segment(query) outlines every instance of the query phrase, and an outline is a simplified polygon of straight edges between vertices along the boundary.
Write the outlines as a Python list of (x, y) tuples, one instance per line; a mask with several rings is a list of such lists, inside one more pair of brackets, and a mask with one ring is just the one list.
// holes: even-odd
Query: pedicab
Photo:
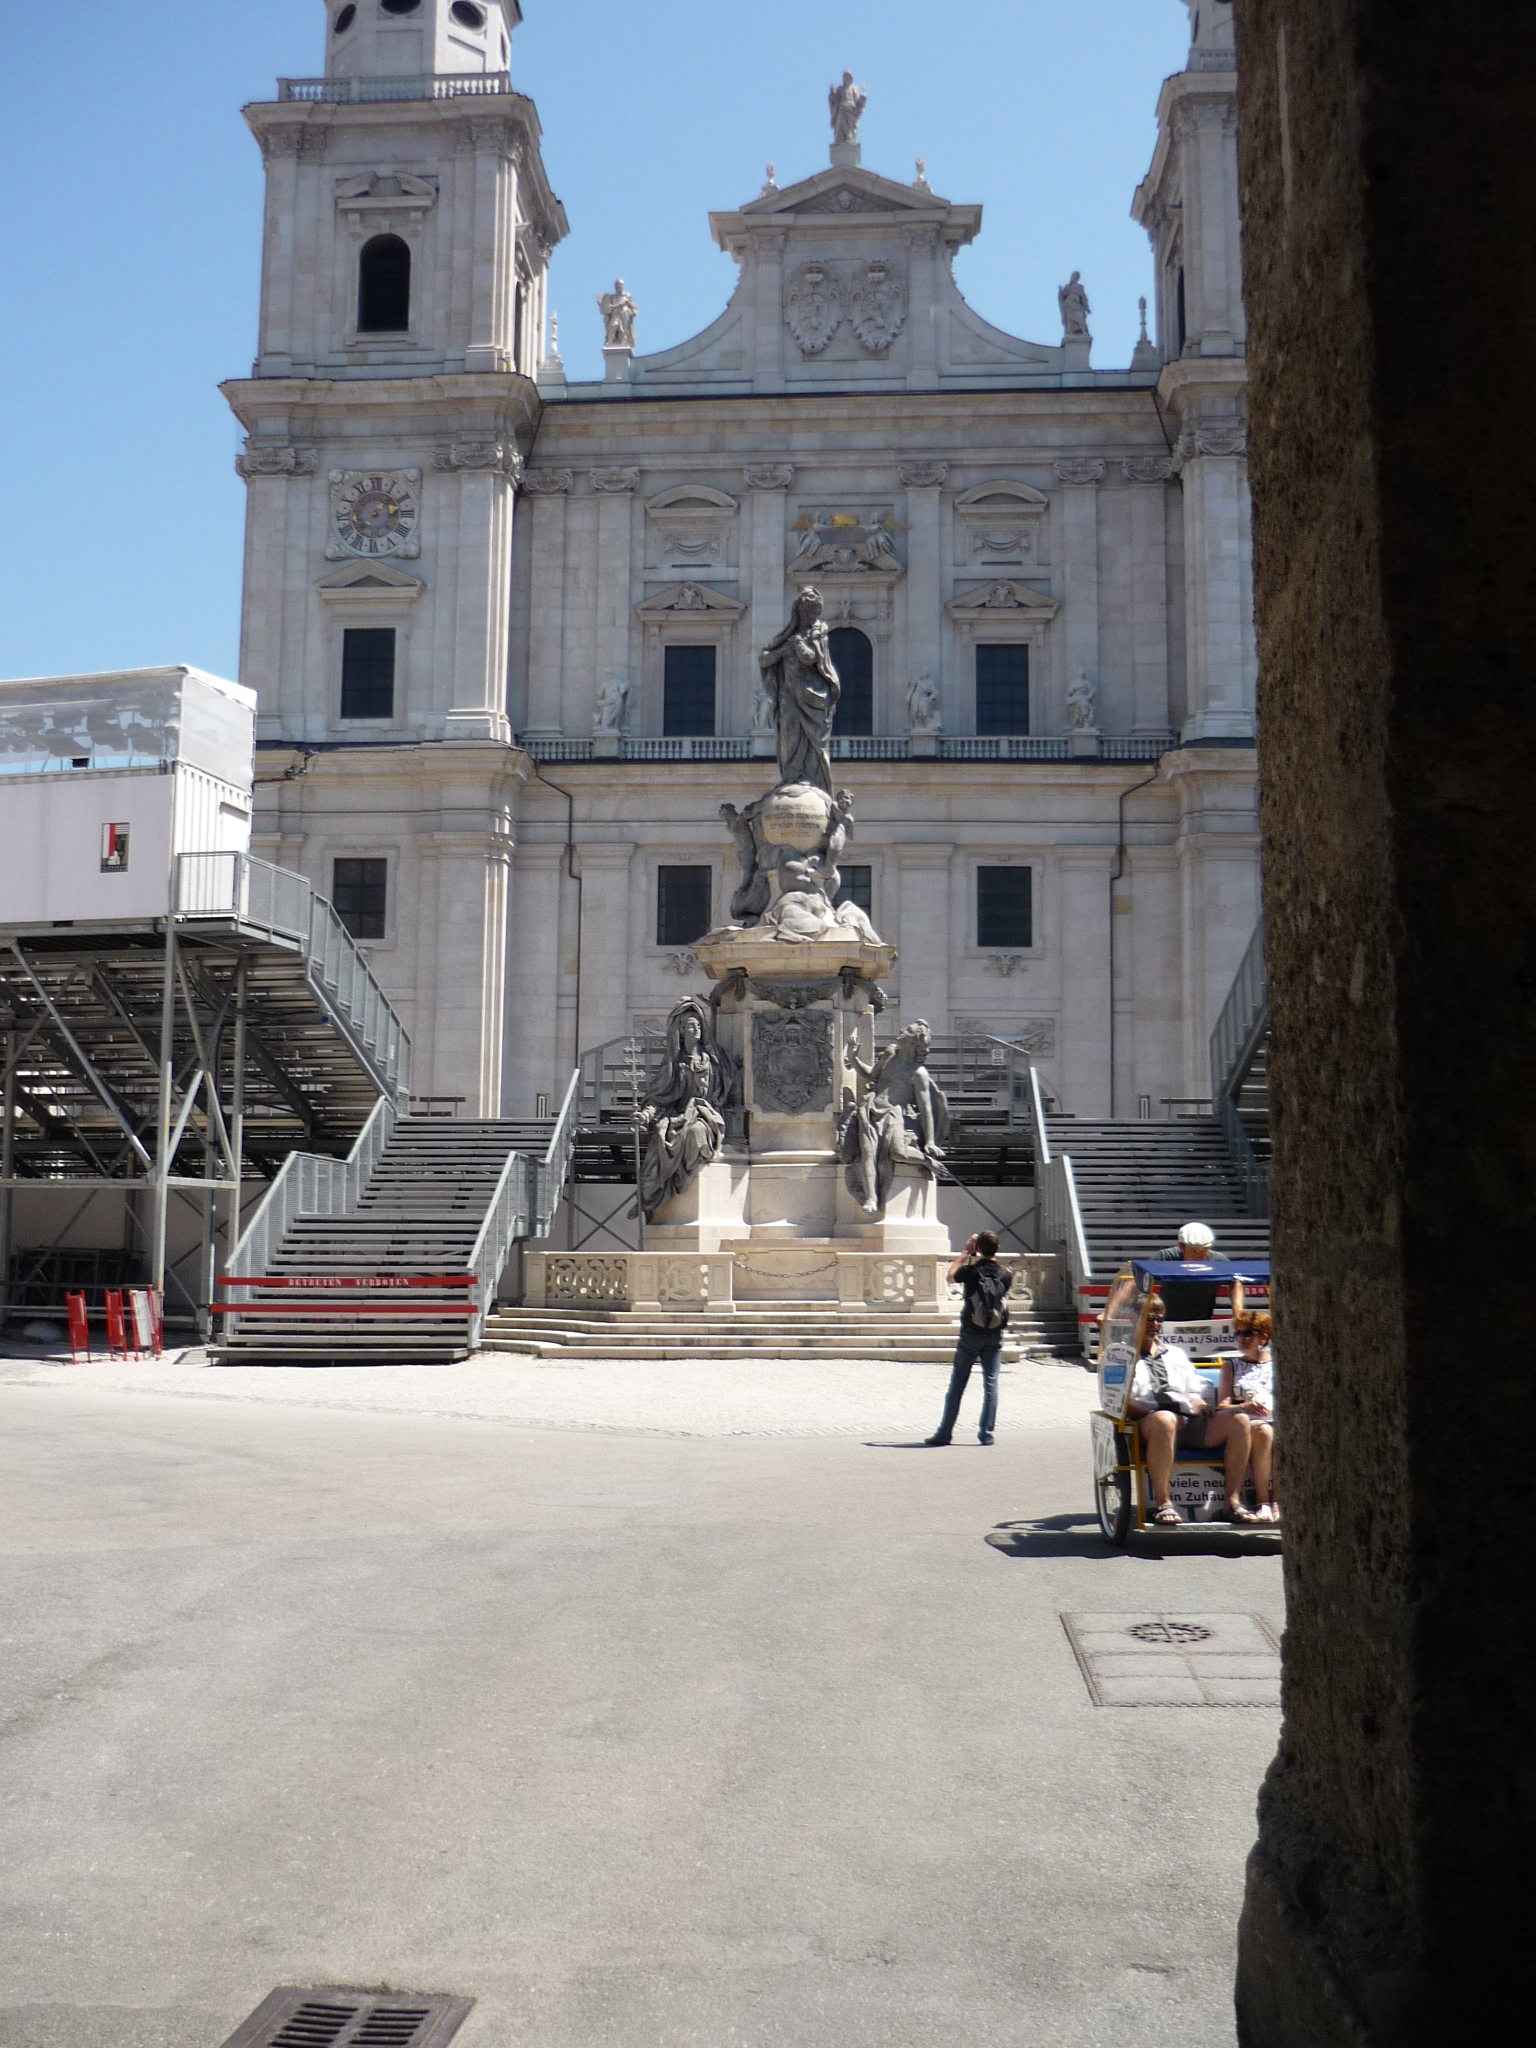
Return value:
[[(1217, 1388), (1223, 1363), (1234, 1357), (1231, 1300), (1232, 1282), (1242, 1282), (1245, 1308), (1268, 1307), (1270, 1270), (1268, 1260), (1198, 1262), (1139, 1260), (1124, 1265), (1109, 1292), (1098, 1344), (1097, 1375), (1099, 1410), (1090, 1417), (1097, 1516), (1104, 1538), (1116, 1547), (1126, 1544), (1133, 1529), (1145, 1530), (1152, 1512), (1152, 1493), (1138, 1420), (1127, 1413), (1153, 1295), (1167, 1288), (1167, 1307), (1177, 1306), (1180, 1286), (1200, 1290), (1216, 1312), (1200, 1319), (1164, 1320), (1164, 1342), (1183, 1348), (1198, 1371)], [(1170, 1495), (1186, 1526), (1210, 1521), (1224, 1502), (1223, 1450), (1219, 1447), (1188, 1449), (1181, 1445), (1176, 1452)], [(1251, 1479), (1245, 1482), (1245, 1498), (1251, 1494)]]

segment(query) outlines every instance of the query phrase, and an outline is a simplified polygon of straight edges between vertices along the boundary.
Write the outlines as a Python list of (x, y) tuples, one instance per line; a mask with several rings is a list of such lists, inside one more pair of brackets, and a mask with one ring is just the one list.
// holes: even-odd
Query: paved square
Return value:
[(1245, 1613), (1210, 1613), (1203, 1610), (1179, 1613), (1063, 1613), (1062, 1620), (1093, 1701), (1099, 1706), (1244, 1706), (1279, 1707), (1280, 1649), (1272, 1632), (1260, 1617)]

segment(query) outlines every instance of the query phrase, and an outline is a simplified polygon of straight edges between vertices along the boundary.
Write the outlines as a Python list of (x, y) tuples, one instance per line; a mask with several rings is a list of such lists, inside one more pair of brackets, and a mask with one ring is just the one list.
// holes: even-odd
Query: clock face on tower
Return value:
[(402, 477), (390, 474), (364, 474), (348, 478), (333, 499), (333, 537), (346, 552), (366, 557), (416, 553), (418, 510), (414, 492)]

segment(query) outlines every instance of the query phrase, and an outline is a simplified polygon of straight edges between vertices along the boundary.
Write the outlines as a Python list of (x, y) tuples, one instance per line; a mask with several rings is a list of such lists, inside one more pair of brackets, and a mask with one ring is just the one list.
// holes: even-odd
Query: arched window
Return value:
[(411, 255), (408, 245), (396, 235), (380, 235), (368, 241), (361, 253), (359, 269), (358, 330), (363, 333), (400, 333), (408, 329), (410, 322)]
[(857, 628), (839, 627), (828, 635), (831, 657), (841, 683), (841, 694), (833, 730), (838, 737), (873, 734), (873, 650), (869, 638)]

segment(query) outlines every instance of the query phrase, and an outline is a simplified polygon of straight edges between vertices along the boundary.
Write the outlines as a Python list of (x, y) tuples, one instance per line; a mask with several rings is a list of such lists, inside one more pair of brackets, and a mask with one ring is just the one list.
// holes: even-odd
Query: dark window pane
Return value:
[(983, 644), (976, 646), (976, 730), (978, 735), (1026, 735), (1029, 731), (1029, 649), (1027, 644)]
[(859, 629), (843, 627), (832, 631), (829, 636), (831, 659), (841, 682), (841, 694), (833, 728), (835, 735), (869, 735), (873, 733), (873, 649), (868, 637)]
[(346, 928), (355, 939), (382, 939), (385, 935), (387, 861), (382, 858), (337, 858), (333, 864), (333, 905)]
[(397, 236), (385, 235), (370, 239), (361, 252), (359, 271), (358, 330), (362, 332), (402, 332), (409, 328), (411, 257), (408, 245)]
[(665, 946), (687, 946), (710, 930), (712, 870), (706, 866), (660, 866), (658, 870), (657, 893), (657, 944)]
[(711, 646), (667, 646), (664, 651), (664, 702), (663, 729), (666, 736), (712, 736), (715, 732), (716, 649)]
[(841, 886), (834, 900), (835, 905), (851, 901), (868, 916), (872, 916), (872, 867), (865, 865), (840, 867)]
[(344, 630), (340, 717), (347, 719), (387, 719), (393, 717), (396, 644), (395, 628), (349, 628)]
[(1032, 945), (1032, 872), (1029, 868), (989, 867), (977, 869), (977, 943), (979, 947), (1026, 948)]

